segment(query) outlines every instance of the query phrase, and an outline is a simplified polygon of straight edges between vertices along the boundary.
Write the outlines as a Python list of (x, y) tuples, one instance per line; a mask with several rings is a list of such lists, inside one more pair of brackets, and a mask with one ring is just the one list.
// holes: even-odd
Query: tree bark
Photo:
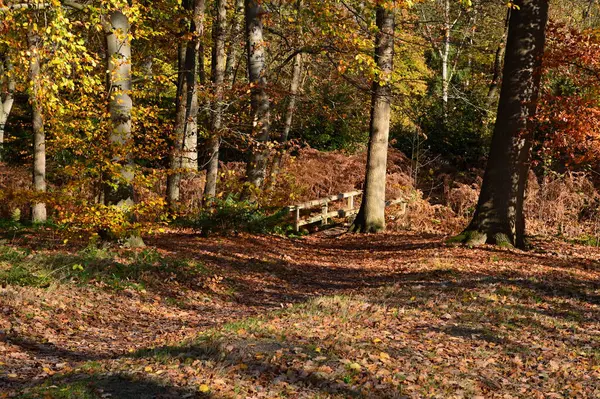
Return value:
[(219, 162), (219, 154), (220, 136), (222, 124), (223, 104), (223, 87), (226, 65), (225, 45), (227, 24), (226, 8), (227, 4), (227, 0), (217, 0), (216, 7), (216, 20), (213, 27), (214, 33), (214, 43), (212, 61), (212, 80), (214, 96), (214, 106), (211, 120), (209, 144), (210, 158), (207, 167), (207, 174), (204, 192), (205, 201), (215, 197)]
[(244, 0), (236, 0), (234, 14), (229, 37), (229, 48), (227, 53), (227, 57), (225, 71), (226, 78), (232, 88), (235, 84), (237, 67), (239, 63), (240, 45), (240, 35), (242, 31), (242, 26), (244, 15)]
[[(30, 34), (28, 37), (30, 56), (29, 74), (30, 84), (30, 102), (32, 109), (33, 141), (33, 189), (35, 193), (46, 193), (46, 164), (45, 137), (41, 97), (41, 74), (39, 50), (39, 44), (40, 40), (39, 36)], [(42, 223), (46, 222), (47, 218), (46, 204), (43, 202), (35, 202), (32, 206), (32, 221), (35, 223)]]
[(4, 147), (5, 131), (5, 127), (12, 109), (14, 102), (14, 92), (16, 87), (16, 83), (13, 75), (12, 74), (13, 70), (11, 61), (6, 54), (0, 61), (0, 84), (6, 83), (6, 91), (3, 95), (0, 92), (0, 161), (2, 161)]
[(384, 78), (390, 78), (393, 71), (394, 41), (394, 10), (380, 5), (376, 10), (376, 23), (379, 30), (376, 36), (375, 51), (375, 61), (380, 72), (373, 80), (370, 131), (370, 137), (368, 149), (365, 182), (363, 196), (360, 209), (349, 231), (366, 233), (383, 231), (385, 227), (385, 197), (388, 141), (390, 121), (390, 106), (392, 90), (391, 83)]
[(265, 44), (263, 38), (263, 26), (262, 17), (265, 12), (258, 0), (246, 0), (245, 5), (248, 69), (249, 80), (251, 85), (251, 106), (252, 128), (251, 135), (254, 142), (247, 165), (246, 174), (247, 181), (250, 186), (243, 194), (244, 198), (248, 199), (253, 196), (253, 191), (261, 188), (265, 178), (268, 153), (264, 144), (269, 140), (270, 120), (270, 102), (266, 90)]
[(548, 0), (519, 0), (514, 3), (518, 7), (512, 10), (509, 25), (501, 91), (496, 123), (493, 135), (490, 154), (477, 207), (471, 223), (458, 239), (472, 245), (487, 243), (514, 246), (521, 248), (525, 247), (525, 223), (523, 213), (524, 194), (529, 170), (531, 143), (531, 119), (535, 115), (541, 76), (542, 59), (545, 41), (545, 29), (548, 17)]
[(444, 121), (446, 121), (448, 116), (449, 83), (449, 69), (448, 65), (449, 61), (451, 40), (451, 31), (452, 25), (450, 19), (450, 0), (444, 0), (444, 32), (443, 47), (441, 52), (442, 72), (442, 108)]
[[(131, 81), (131, 55), (130, 24), (128, 19), (121, 11), (117, 10), (111, 13), (109, 17), (107, 34), (106, 38), (107, 42), (108, 72), (109, 112), (112, 123), (112, 131), (110, 137), (111, 144), (116, 148), (121, 149), (129, 145), (132, 139), (131, 128), (132, 130), (131, 114), (133, 105), (130, 94), (132, 86)], [(104, 198), (106, 205), (116, 205), (123, 208), (133, 205), (134, 195), (133, 190), (134, 166), (130, 154), (115, 156), (115, 161), (120, 162), (120, 177), (106, 186)]]
[(507, 12), (503, 34), (499, 44), (496, 50), (492, 73), (492, 77), (486, 98), (486, 109), (491, 109), (497, 96), (499, 85), (502, 75), (502, 67), (504, 59), (506, 47), (506, 43), (508, 32), (508, 27), (511, 9), (510, 8)]
[(171, 208), (180, 200), (180, 186), (182, 175), (182, 170), (198, 170), (198, 121), (199, 105), (198, 94), (199, 84), (198, 79), (204, 68), (199, 66), (203, 59), (203, 49), (201, 41), (204, 31), (205, 0), (189, 0), (183, 3), (186, 10), (192, 11), (192, 19), (189, 24), (189, 33), (191, 33), (191, 39), (185, 43), (180, 44), (178, 52), (178, 82), (177, 93), (174, 143), (170, 158), (170, 167), (171, 171), (167, 179), (167, 202)]

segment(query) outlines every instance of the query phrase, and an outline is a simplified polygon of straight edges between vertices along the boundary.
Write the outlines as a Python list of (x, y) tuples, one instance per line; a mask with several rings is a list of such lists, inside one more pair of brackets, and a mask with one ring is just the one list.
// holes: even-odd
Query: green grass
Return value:
[(53, 399), (94, 399), (102, 397), (90, 386), (88, 381), (77, 381), (79, 382), (61, 383), (57, 385), (46, 384), (42, 386), (38, 387), (27, 393), (16, 398), (23, 399), (51, 398)]
[(119, 290), (127, 288), (142, 290), (149, 285), (158, 284), (166, 279), (185, 282), (197, 277), (210, 274), (208, 270), (200, 263), (193, 261), (165, 257), (155, 250), (149, 249), (138, 251), (131, 250), (116, 252), (91, 246), (75, 253), (35, 253), (25, 250), (8, 246), (0, 246), (0, 284), (5, 285), (40, 287), (46, 287), (53, 283), (73, 283), (77, 284), (100, 283), (113, 289)]

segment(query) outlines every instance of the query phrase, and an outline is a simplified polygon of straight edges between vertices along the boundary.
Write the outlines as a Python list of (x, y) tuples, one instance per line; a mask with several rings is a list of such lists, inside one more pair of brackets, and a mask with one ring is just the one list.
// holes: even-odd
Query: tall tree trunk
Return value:
[(523, 211), (524, 193), (528, 176), (532, 135), (531, 130), (531, 118), (535, 115), (541, 76), (542, 59), (545, 41), (545, 29), (548, 17), (548, 0), (519, 0), (515, 2), (516, 8), (511, 11), (502, 82), (497, 118), (492, 140), (490, 155), (485, 173), (478, 203), (473, 219), (463, 234), (459, 238), (467, 243), (475, 245), (485, 243), (516, 246), (521, 248), (525, 246), (525, 225)]
[(449, 62), (451, 38), (451, 29), (452, 25), (450, 19), (450, 0), (444, 0), (444, 34), (443, 46), (441, 51), (442, 73), (442, 108), (444, 121), (446, 121), (448, 114), (449, 84)]
[(511, 10), (509, 9), (506, 16), (504, 30), (499, 44), (496, 50), (493, 67), (491, 80), (486, 99), (486, 109), (491, 109), (497, 95), (500, 81), (502, 76), (502, 68), (506, 47), (506, 43), (508, 32), (509, 22)]
[[(287, 142), (291, 128), (296, 106), (296, 100), (298, 91), (300, 86), (302, 67), (302, 53), (295, 54), (291, 81), (289, 97), (284, 120), (284, 127), (279, 142), (283, 144)], [(273, 187), (281, 167), (283, 148), (275, 154), (272, 165), (271, 175), (269, 179), (269, 188)]]
[(170, 164), (171, 172), (167, 179), (167, 202), (171, 208), (180, 200), (180, 187), (182, 169), (197, 170), (198, 166), (198, 121), (199, 105), (198, 94), (199, 84), (198, 79), (204, 68), (199, 65), (203, 60), (203, 49), (201, 41), (204, 31), (205, 0), (189, 0), (183, 3), (186, 10), (192, 11), (192, 19), (188, 26), (192, 37), (189, 41), (180, 44), (178, 52), (178, 66), (179, 64), (176, 109), (174, 146), (170, 158)]
[(270, 118), (270, 102), (266, 90), (265, 44), (263, 38), (263, 28), (262, 17), (265, 12), (258, 0), (246, 0), (245, 5), (248, 69), (249, 80), (251, 85), (251, 105), (252, 127), (251, 135), (254, 142), (247, 165), (246, 174), (247, 181), (251, 187), (242, 194), (247, 199), (251, 197), (253, 189), (260, 189), (265, 178), (268, 153), (264, 144), (269, 140)]
[(223, 85), (226, 66), (225, 43), (226, 40), (227, 18), (226, 12), (227, 0), (217, 0), (216, 7), (216, 20), (213, 26), (213, 31), (214, 43), (212, 61), (212, 79), (214, 95), (214, 103), (211, 121), (209, 144), (210, 158), (207, 167), (207, 171), (206, 184), (204, 190), (204, 194), (205, 200), (210, 199), (215, 197), (218, 171), (219, 155), (220, 136), (222, 124), (223, 104)]
[[(30, 57), (29, 76), (31, 88), (30, 97), (30, 102), (32, 109), (33, 141), (33, 190), (37, 193), (42, 193), (46, 192), (46, 164), (45, 137), (41, 98), (41, 77), (39, 47), (40, 37), (31, 33), (28, 37)], [(32, 205), (32, 221), (35, 223), (44, 223), (47, 219), (46, 204), (42, 202), (37, 202)]]
[(392, 91), (390, 82), (381, 79), (390, 78), (393, 71), (394, 39), (394, 10), (378, 5), (376, 11), (376, 23), (379, 30), (376, 36), (375, 51), (375, 61), (380, 71), (373, 81), (371, 110), (370, 137), (368, 149), (364, 191), (361, 206), (350, 231), (357, 232), (379, 232), (385, 230), (385, 197), (388, 141), (390, 120), (390, 106)]
[(236, 0), (234, 14), (229, 36), (229, 48), (227, 54), (225, 73), (226, 78), (232, 88), (235, 84), (237, 67), (239, 63), (240, 45), (240, 35), (242, 32), (242, 25), (244, 17), (244, 0)]
[(166, 193), (168, 206), (172, 208), (179, 201), (180, 197), (181, 170), (183, 166), (183, 152), (185, 132), (187, 108), (187, 83), (185, 69), (187, 43), (180, 43), (178, 47), (178, 79), (176, 99), (176, 110), (174, 131), (173, 146), (170, 156), (170, 170), (167, 176)]
[(12, 74), (13, 70), (11, 61), (6, 54), (0, 61), (0, 84), (6, 83), (6, 91), (3, 96), (0, 92), (0, 161), (2, 161), (4, 148), (5, 132), (5, 127), (14, 103), (14, 93), (16, 86), (15, 78)]
[[(106, 37), (107, 43), (108, 70), (109, 104), (109, 112), (112, 123), (112, 129), (110, 140), (113, 146), (119, 150), (130, 145), (132, 138), (132, 127), (131, 114), (133, 105), (130, 93), (132, 88), (131, 79), (131, 55), (130, 24), (128, 18), (118, 9), (109, 14), (108, 29)], [(116, 205), (120, 207), (125, 207), (133, 205), (134, 196), (133, 189), (134, 167), (130, 154), (120, 154), (114, 159), (120, 163), (120, 178), (105, 187), (104, 201), (108, 205)]]

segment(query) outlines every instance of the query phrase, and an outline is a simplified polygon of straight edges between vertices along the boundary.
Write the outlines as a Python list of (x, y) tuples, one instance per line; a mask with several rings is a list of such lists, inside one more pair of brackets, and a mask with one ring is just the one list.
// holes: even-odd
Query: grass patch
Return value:
[(127, 250), (113, 251), (90, 246), (76, 253), (34, 253), (24, 250), (7, 246), (0, 246), (0, 284), (37, 287), (46, 287), (53, 283), (61, 283), (65, 282), (79, 284), (97, 283), (118, 290), (129, 288), (139, 290), (168, 280), (188, 283), (197, 278), (209, 275), (209, 270), (196, 261), (165, 257), (155, 250), (147, 249), (140, 251)]
[(36, 399), (41, 398), (64, 399), (91, 399), (102, 398), (101, 394), (91, 387), (89, 381), (79, 381), (73, 382), (61, 383), (57, 385), (47, 383), (42, 386), (36, 388), (29, 392), (17, 397), (19, 399)]

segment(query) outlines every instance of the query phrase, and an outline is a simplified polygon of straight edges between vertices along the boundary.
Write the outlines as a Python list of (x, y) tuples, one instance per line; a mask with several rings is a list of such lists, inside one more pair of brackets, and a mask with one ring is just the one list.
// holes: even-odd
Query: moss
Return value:
[(355, 221), (351, 226), (348, 231), (352, 233), (377, 233), (385, 231), (385, 224), (383, 221), (363, 222), (365, 221), (359, 222)]
[(479, 231), (473, 230), (466, 230), (456, 236), (452, 237), (446, 241), (449, 244), (463, 244), (471, 246), (476, 246), (485, 244), (487, 241), (487, 235)]
[(502, 233), (496, 233), (494, 236), (494, 240), (495, 244), (501, 247), (506, 248), (513, 248), (514, 246), (512, 242), (508, 236), (506, 234)]
[(451, 237), (446, 240), (446, 244), (460, 244), (464, 243), (467, 238), (468, 234), (468, 232), (464, 231), (459, 234), (455, 236)]

